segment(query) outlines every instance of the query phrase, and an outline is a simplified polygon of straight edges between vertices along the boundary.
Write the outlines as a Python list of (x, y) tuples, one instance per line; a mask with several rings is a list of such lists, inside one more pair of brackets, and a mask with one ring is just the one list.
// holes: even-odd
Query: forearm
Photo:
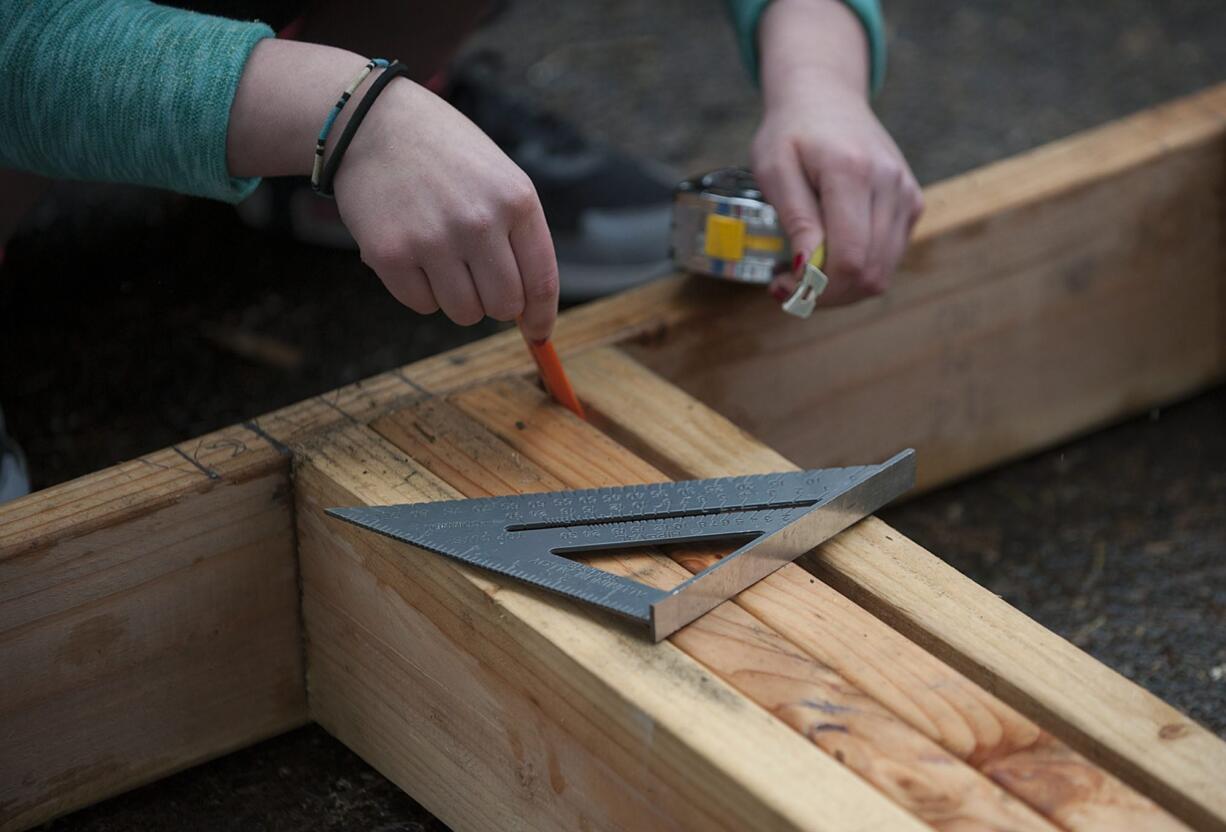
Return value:
[[(765, 13), (780, 4), (778, 0), (724, 0), (724, 4), (734, 28), (742, 58), (753, 80), (758, 83), (761, 73), (760, 47), (761, 41), (760, 32)], [(825, 0), (826, 4), (841, 5), (858, 20), (868, 53), (868, 87), (875, 93), (880, 87), (884, 77), (887, 56), (884, 26), (879, 0)], [(824, 38), (820, 39), (797, 37), (794, 42), (799, 54), (805, 54), (826, 43)]]
[[(228, 165), (232, 175), (242, 177), (292, 175), (308, 175), (311, 171), (315, 142), (324, 119), (342, 91), (364, 66), (366, 58), (345, 50), (303, 42), (265, 40), (253, 50), (241, 78), (231, 111), (226, 146)], [(355, 102), (350, 102), (328, 136), (331, 144), (338, 137)], [(362, 91), (360, 87), (353, 97), (360, 98)]]
[(854, 12), (841, 0), (773, 0), (764, 13), (759, 26), (760, 70), (765, 107), (786, 106), (796, 95), (814, 95), (831, 83), (839, 83), (866, 95), (869, 88), (869, 50), (864, 28)]

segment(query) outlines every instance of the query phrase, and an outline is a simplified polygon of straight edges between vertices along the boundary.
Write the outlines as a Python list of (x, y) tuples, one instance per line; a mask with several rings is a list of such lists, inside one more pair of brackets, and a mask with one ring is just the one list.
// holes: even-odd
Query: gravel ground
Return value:
[[(422, 320), (396, 307), (352, 254), (305, 248), (249, 232), (226, 207), (123, 188), (60, 186), (10, 247), (0, 279), (0, 396), (13, 433), (26, 445), (38, 486), (46, 486), (430, 354), (491, 330), (460, 331), (435, 318)], [(1226, 423), (1226, 390), (1219, 389), (893, 509), (887, 519), (985, 586), (1226, 736)], [(1003, 5), (989, 0), (890, 0), (891, 73), (878, 108), (923, 182), (931, 182), (1226, 78), (1226, 17), (1215, 0), (1126, 0), (1090, 5), (1043, 0)], [(685, 173), (744, 160), (758, 114), (757, 98), (732, 56), (732, 39), (714, 3), (695, 0), (570, 2), (519, 3), (473, 41), (505, 55), (508, 86), (579, 122), (609, 142)], [(52, 823), (54, 830), (353, 829), (392, 832), (443, 827), (321, 730), (308, 727)]]

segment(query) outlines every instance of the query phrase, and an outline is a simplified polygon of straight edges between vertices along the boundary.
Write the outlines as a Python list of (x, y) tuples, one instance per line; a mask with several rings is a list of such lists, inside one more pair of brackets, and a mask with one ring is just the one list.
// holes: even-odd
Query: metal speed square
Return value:
[[(794, 472), (414, 504), (327, 509), (332, 516), (426, 550), (501, 574), (620, 615), (642, 626), (657, 642), (909, 490), (915, 482), (915, 453), (909, 449), (878, 465), (817, 469)], [(735, 550), (670, 590), (663, 590), (574, 561), (570, 556), (642, 546), (743, 541)]]

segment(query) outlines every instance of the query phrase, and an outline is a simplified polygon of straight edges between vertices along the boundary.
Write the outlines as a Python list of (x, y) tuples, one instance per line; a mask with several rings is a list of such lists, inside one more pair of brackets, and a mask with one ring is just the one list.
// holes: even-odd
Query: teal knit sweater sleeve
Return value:
[(234, 202), (242, 200), (259, 181), (230, 177), (226, 162), (226, 141), (231, 105), (247, 58), (258, 40), (274, 35), (264, 24), (235, 21), (159, 6), (145, 0), (0, 0), (0, 166), (61, 178), (132, 183)]
[[(770, 0), (724, 0), (726, 9), (735, 29), (742, 58), (756, 85), (759, 75), (759, 59), (757, 43), (758, 26), (761, 16)], [(870, 52), (870, 83), (872, 92), (878, 92), (884, 79), (887, 55), (884, 22), (879, 0), (842, 0), (857, 15), (865, 29)]]

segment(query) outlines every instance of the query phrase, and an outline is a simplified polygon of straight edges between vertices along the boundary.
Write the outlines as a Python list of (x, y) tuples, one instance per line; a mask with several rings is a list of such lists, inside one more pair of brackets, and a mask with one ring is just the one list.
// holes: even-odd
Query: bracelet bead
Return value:
[(354, 92), (375, 68), (387, 68), (390, 62), (385, 59), (378, 58), (370, 60), (342, 93), (338, 100), (326, 117), (317, 139), (311, 176), (311, 186), (318, 193), (320, 188), (319, 183), (324, 164), (324, 156), (327, 140), (331, 130), (339, 114)]

